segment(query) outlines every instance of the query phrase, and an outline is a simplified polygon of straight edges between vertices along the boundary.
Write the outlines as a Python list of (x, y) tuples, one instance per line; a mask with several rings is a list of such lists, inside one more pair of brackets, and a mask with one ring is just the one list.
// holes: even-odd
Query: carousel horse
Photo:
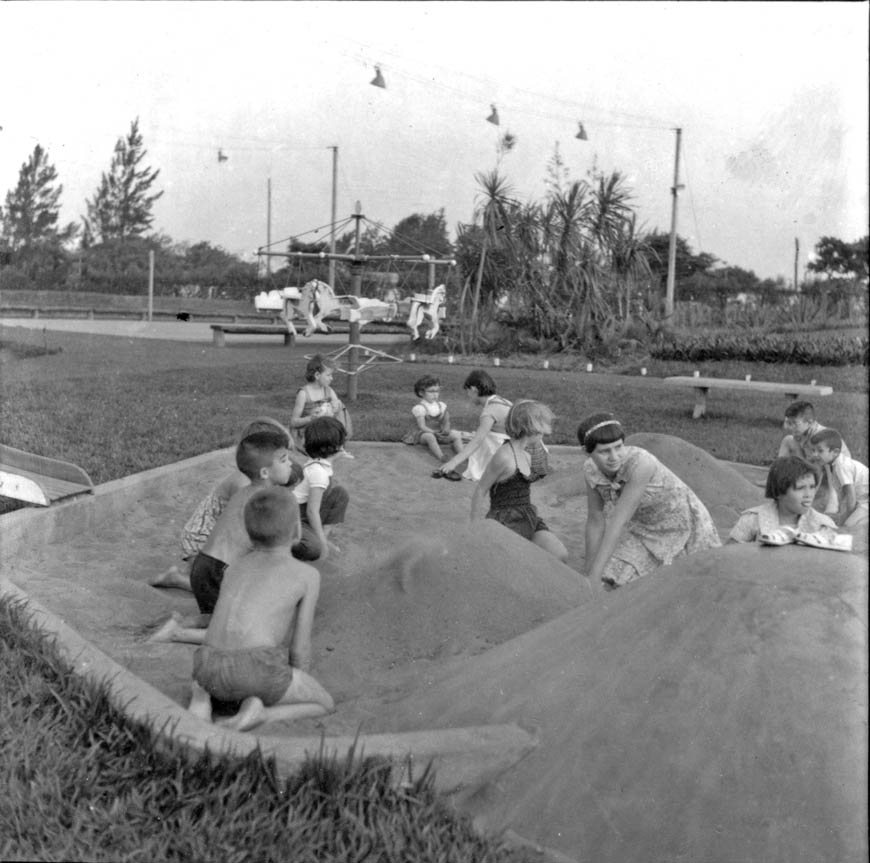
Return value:
[(424, 338), (431, 339), (440, 331), (440, 318), (443, 314), (446, 301), (446, 288), (444, 284), (440, 284), (428, 294), (413, 294), (410, 299), (410, 309), (407, 324), (411, 331), (411, 337), (413, 341), (419, 338), (419, 328), (426, 317), (430, 321), (430, 327), (425, 333)]

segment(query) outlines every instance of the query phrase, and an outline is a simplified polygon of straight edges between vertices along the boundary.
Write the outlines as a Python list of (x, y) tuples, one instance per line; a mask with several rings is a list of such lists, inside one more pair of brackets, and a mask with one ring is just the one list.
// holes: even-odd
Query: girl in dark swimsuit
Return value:
[(489, 509), (485, 516), (495, 520), (554, 555), (561, 561), (566, 561), (568, 553), (564, 545), (549, 529), (531, 502), (529, 485), (546, 474), (545, 450), (542, 445), (542, 436), (551, 432), (553, 415), (548, 407), (536, 401), (522, 400), (514, 404), (507, 416), (504, 427), (509, 438), (492, 457), (475, 489), (472, 499), (471, 520), (483, 516), (487, 492), (489, 496)]

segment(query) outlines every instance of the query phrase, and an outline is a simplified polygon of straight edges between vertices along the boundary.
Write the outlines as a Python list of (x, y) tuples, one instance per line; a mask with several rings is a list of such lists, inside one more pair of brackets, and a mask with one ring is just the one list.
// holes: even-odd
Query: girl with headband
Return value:
[(578, 427), (578, 438), (589, 456), (583, 467), (587, 487), (588, 513), (585, 533), (587, 577), (602, 580), (606, 588), (613, 589), (648, 574), (660, 566), (669, 564), (677, 557), (720, 546), (718, 532), (707, 509), (691, 489), (652, 454), (641, 448), (624, 445), (625, 433), (620, 423), (610, 413), (599, 413), (586, 418)]

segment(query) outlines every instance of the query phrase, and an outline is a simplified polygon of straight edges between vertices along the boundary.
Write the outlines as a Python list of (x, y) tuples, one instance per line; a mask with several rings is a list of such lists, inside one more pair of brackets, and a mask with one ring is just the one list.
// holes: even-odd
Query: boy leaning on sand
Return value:
[(310, 674), (312, 625), (319, 592), (319, 574), (315, 568), (292, 558), (290, 548), (299, 530), (298, 507), (292, 494), (282, 487), (259, 488), (244, 504), (244, 525), (252, 548), (228, 566), (223, 576), (220, 591), (203, 643), (194, 654), (191, 713), (209, 722), (212, 715), (211, 698), (242, 702), (237, 715), (219, 721), (220, 726), (243, 732), (265, 721), (291, 720), (325, 715), (334, 708), (333, 699)]
[[(180, 619), (174, 615), (150, 637), (149, 641), (176, 641), (202, 644), (209, 617), (216, 606), (226, 568), (251, 549), (251, 540), (245, 528), (243, 513), (245, 505), (257, 491), (272, 486), (284, 486), (290, 478), (294, 464), (290, 459), (287, 437), (281, 432), (264, 430), (249, 435), (242, 439), (236, 450), (236, 463), (239, 470), (250, 480), (250, 484), (236, 491), (229, 500), (204, 544), (193, 561), (190, 572), (190, 587), (194, 594), (200, 613), (194, 618)], [(293, 526), (295, 534), (299, 532), (298, 524)], [(294, 518), (298, 519), (298, 510), (294, 510)]]

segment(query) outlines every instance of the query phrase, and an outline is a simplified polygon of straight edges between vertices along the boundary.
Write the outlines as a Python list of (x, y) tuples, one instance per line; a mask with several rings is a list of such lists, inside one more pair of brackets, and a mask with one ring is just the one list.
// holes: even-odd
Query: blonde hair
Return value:
[(551, 429), (554, 418), (552, 410), (543, 403), (532, 400), (519, 400), (511, 408), (505, 421), (505, 431), (512, 438), (517, 438), (546, 433)]

